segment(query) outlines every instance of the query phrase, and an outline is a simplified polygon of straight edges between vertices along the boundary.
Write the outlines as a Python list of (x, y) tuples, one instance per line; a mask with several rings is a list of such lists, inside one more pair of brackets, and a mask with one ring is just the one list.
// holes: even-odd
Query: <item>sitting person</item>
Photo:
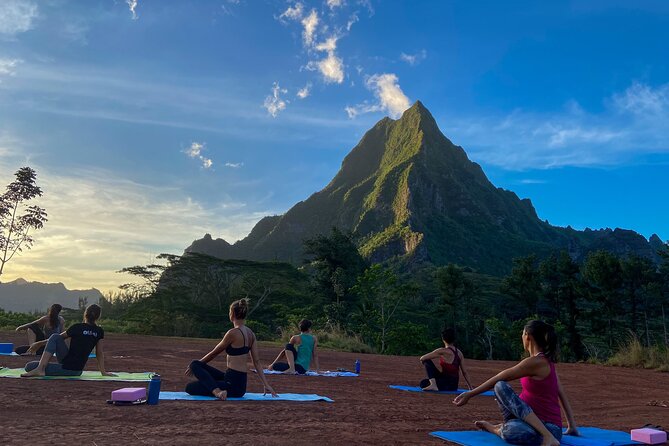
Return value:
[[(112, 373), (106, 372), (104, 362), (104, 350), (103, 346), (104, 330), (96, 324), (101, 314), (101, 308), (95, 304), (91, 304), (85, 310), (83, 323), (74, 324), (61, 334), (53, 334), (46, 340), (37, 342), (30, 347), (40, 348), (45, 345), (43, 353), (39, 361), (32, 361), (25, 365), (26, 372), (21, 375), (22, 377), (47, 376), (80, 376), (86, 364), (92, 350), (96, 347), (98, 367), (103, 376), (116, 376)], [(53, 355), (56, 355), (58, 363), (49, 363)], [(69, 347), (64, 340), (71, 339)]]
[[(478, 421), (474, 424), (479, 428), (497, 435), (510, 444), (525, 445), (558, 446), (563, 435), (560, 402), (565, 413), (567, 421), (566, 435), (579, 435), (573, 416), (572, 410), (555, 368), (557, 352), (557, 337), (552, 326), (538, 320), (533, 320), (526, 325), (522, 334), (523, 347), (531, 355), (514, 366), (500, 372), (476, 388), (457, 396), (452, 403), (462, 407), (473, 397), (493, 388), (503, 419), (503, 423), (494, 425), (486, 421)], [(519, 397), (506, 381), (520, 379), (523, 388)]]
[(420, 383), (420, 387), (425, 391), (452, 391), (458, 389), (460, 369), (470, 391), (472, 388), (468, 375), (463, 362), (464, 358), (462, 352), (454, 346), (455, 336), (455, 331), (451, 328), (447, 328), (442, 333), (443, 348), (439, 348), (430, 353), (423, 355), (420, 359), (426, 370), (428, 379), (423, 379)]
[[(28, 345), (16, 347), (15, 352), (20, 355), (26, 354), (32, 345), (36, 342), (47, 340), (53, 334), (61, 334), (64, 330), (65, 319), (60, 314), (62, 307), (60, 304), (52, 304), (49, 308), (47, 314), (32, 322), (17, 327), (15, 331), (27, 331), (28, 339)], [(33, 354), (41, 355), (45, 348), (36, 349)]]
[[(233, 324), (233, 328), (227, 331), (223, 338), (215, 348), (199, 360), (191, 361), (185, 372), (186, 376), (194, 376), (198, 379), (186, 385), (186, 392), (191, 395), (212, 396), (224, 400), (228, 397), (241, 397), (246, 393), (247, 385), (247, 357), (250, 352), (253, 365), (257, 370), (262, 370), (258, 355), (256, 337), (252, 330), (245, 325), (245, 321), (248, 311), (248, 303), (245, 298), (232, 303), (230, 307), (229, 318)], [(227, 353), (227, 370), (223, 372), (207, 364), (223, 352)], [(258, 374), (263, 384), (265, 393), (269, 392), (276, 397), (277, 395), (273, 388), (268, 383), (264, 374)]]
[[(319, 361), (317, 348), (318, 342), (317, 337), (311, 333), (312, 322), (304, 318), (299, 324), (300, 334), (292, 336), (289, 342), (268, 369), (284, 372), (288, 374), (304, 374), (310, 369), (312, 358), (314, 362), (317, 374), (319, 370)], [(284, 357), (286, 362), (280, 362)]]

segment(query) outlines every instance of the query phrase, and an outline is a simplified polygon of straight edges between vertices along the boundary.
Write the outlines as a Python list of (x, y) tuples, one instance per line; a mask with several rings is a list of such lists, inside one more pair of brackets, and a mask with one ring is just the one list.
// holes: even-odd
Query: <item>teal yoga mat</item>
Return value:
[(102, 376), (99, 371), (85, 371), (79, 376), (51, 376), (27, 378), (21, 378), (20, 375), (26, 371), (21, 368), (14, 369), (10, 368), (0, 368), (0, 378), (10, 378), (29, 379), (33, 380), (38, 379), (55, 380), (53, 379), (66, 380), (104, 381), (142, 382), (148, 382), (154, 374), (153, 372), (141, 372), (137, 373), (125, 372), (113, 372), (118, 376)]
[[(465, 389), (460, 389), (453, 391), (423, 391), (420, 387), (416, 386), (389, 385), (389, 388), (406, 391), (413, 392), (428, 394), (442, 394), (457, 395), (468, 391)], [(490, 391), (486, 391), (479, 395), (486, 396), (494, 396), (494, 392)]]
[[(278, 397), (273, 397), (269, 394), (265, 395), (258, 393), (246, 393), (242, 398), (228, 398), (227, 401), (286, 401), (303, 402), (322, 401), (331, 403), (335, 401), (327, 397), (314, 394), (304, 394), (280, 393)], [(217, 401), (218, 399), (212, 396), (198, 396), (190, 395), (185, 392), (168, 392), (164, 391), (160, 393), (160, 400), (178, 400), (201, 401)]]
[[(560, 442), (564, 446), (616, 446), (639, 445), (643, 443), (631, 441), (631, 437), (629, 433), (620, 431), (607, 430), (594, 427), (581, 427), (579, 431), (580, 436), (576, 437), (572, 436), (563, 436)], [(508, 444), (499, 437), (493, 434), (482, 431), (437, 431), (429, 433), (432, 436), (464, 446), (502, 446)]]

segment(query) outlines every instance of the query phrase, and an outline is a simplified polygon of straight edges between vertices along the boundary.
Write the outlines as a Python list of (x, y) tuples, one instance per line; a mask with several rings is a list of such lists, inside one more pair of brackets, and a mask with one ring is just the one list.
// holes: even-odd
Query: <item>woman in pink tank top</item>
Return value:
[[(564, 410), (567, 421), (566, 435), (579, 435), (569, 402), (563, 389), (555, 368), (557, 349), (557, 337), (552, 326), (542, 321), (532, 320), (525, 326), (522, 336), (523, 346), (530, 356), (513, 367), (502, 371), (476, 388), (457, 396), (453, 402), (458, 406), (465, 405), (469, 399), (488, 390), (493, 389), (503, 417), (503, 422), (495, 425), (486, 421), (478, 421), (474, 424), (480, 429), (485, 430), (499, 436), (509, 444), (524, 445), (559, 446), (562, 435), (562, 422), (560, 402)], [(522, 391), (519, 397), (506, 382), (521, 379)]]

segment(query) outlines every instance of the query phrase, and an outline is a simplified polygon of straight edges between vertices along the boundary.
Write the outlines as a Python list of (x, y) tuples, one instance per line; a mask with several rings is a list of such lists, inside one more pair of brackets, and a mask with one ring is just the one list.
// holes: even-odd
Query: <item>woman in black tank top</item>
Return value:
[[(186, 385), (186, 392), (192, 395), (214, 396), (224, 401), (228, 397), (240, 398), (246, 393), (247, 383), (246, 356), (250, 353), (255, 369), (262, 371), (263, 367), (259, 361), (254, 333), (244, 324), (248, 311), (248, 303), (245, 298), (231, 303), (229, 317), (235, 328), (228, 331), (218, 345), (201, 359), (191, 362), (185, 372), (186, 376), (193, 376), (198, 379)], [(228, 356), (228, 367), (225, 372), (217, 369), (207, 364), (224, 351)], [(276, 392), (268, 383), (264, 374), (259, 372), (258, 376), (264, 385), (264, 392), (277, 396)], [(241, 346), (233, 346), (233, 343), (242, 344)], [(245, 359), (241, 360), (232, 360), (240, 357)], [(230, 365), (236, 366), (237, 369), (230, 367)]]

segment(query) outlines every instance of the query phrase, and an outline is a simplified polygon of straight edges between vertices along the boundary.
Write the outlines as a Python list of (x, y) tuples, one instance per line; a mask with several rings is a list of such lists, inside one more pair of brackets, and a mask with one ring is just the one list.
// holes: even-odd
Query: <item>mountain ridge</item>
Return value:
[(84, 290), (70, 290), (62, 283), (46, 283), (30, 281), (22, 278), (19, 278), (9, 282), (0, 283), (0, 308), (6, 311), (21, 312), (44, 312), (52, 303), (58, 303), (67, 308), (78, 309), (79, 298), (87, 298), (89, 303), (97, 303), (102, 294), (100, 291), (95, 288)]
[(195, 241), (184, 251), (205, 253), (216, 257), (255, 260), (281, 260), (297, 264), (302, 261), (302, 240), (330, 231), (332, 225), (356, 234), (361, 253), (372, 261), (382, 261), (397, 257), (413, 261), (429, 261), (436, 264), (455, 263), (486, 273), (498, 275), (509, 271), (513, 258), (533, 253), (543, 256), (557, 249), (566, 249), (577, 259), (596, 249), (608, 249), (618, 253), (635, 252), (657, 260), (649, 241), (633, 231), (626, 230), (576, 231), (570, 228), (555, 227), (540, 219), (530, 199), (520, 199), (514, 192), (493, 186), (480, 165), (470, 160), (463, 148), (454, 144), (440, 131), (434, 118), (421, 102), (417, 101), (397, 121), (386, 117), (377, 122), (343, 160), (339, 171), (324, 188), (296, 204), (283, 215), (266, 217), (259, 221), (247, 237), (233, 244), (209, 236)]

